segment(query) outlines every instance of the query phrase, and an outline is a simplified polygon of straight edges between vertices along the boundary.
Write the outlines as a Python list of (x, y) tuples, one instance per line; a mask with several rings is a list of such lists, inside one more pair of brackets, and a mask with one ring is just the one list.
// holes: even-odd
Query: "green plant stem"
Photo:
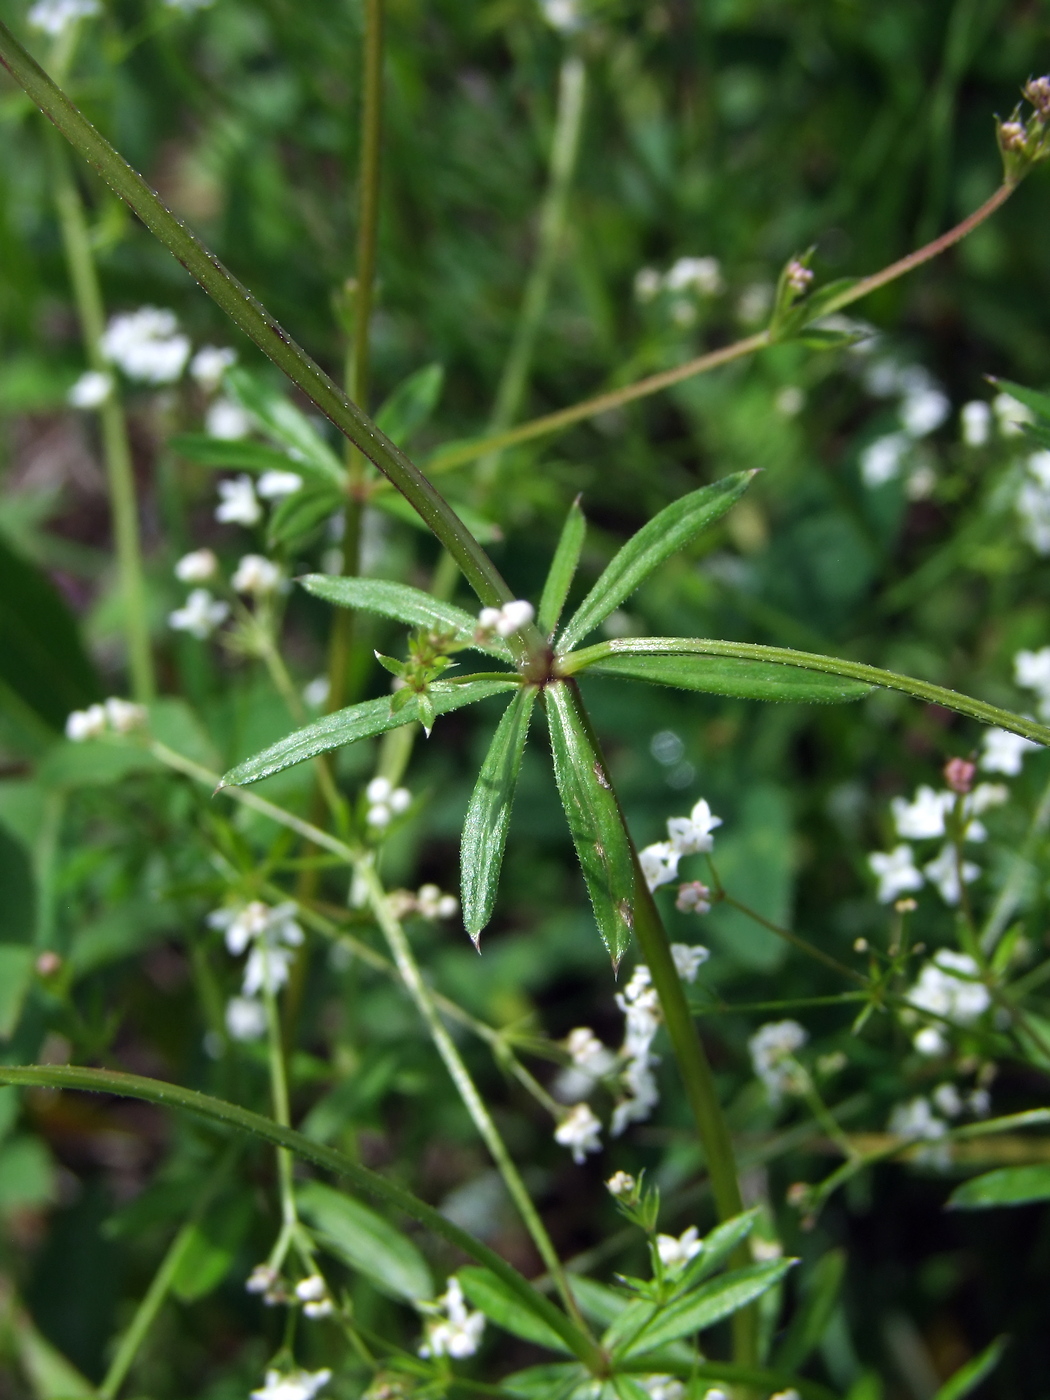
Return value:
[(876, 687), (893, 690), (1014, 732), (1045, 746), (1050, 745), (1050, 727), (950, 689), (868, 665), (813, 653), (772, 646), (708, 639), (680, 638), (626, 638), (596, 644), (559, 658), (557, 664), (558, 675), (571, 676), (608, 657), (627, 654), (699, 654), (778, 663), (861, 681)]
[(167, 1082), (125, 1073), (72, 1066), (0, 1066), (0, 1083), (31, 1087), (68, 1089), (130, 1097), (187, 1113), (288, 1150), (301, 1159), (349, 1180), (357, 1189), (404, 1213), (498, 1276), (525, 1306), (542, 1318), (563, 1339), (570, 1350), (595, 1376), (606, 1373), (606, 1359), (599, 1347), (496, 1252), (393, 1181), (357, 1163), (338, 1150), (237, 1105)]
[(514, 596), (492, 561), (430, 481), (288, 334), (208, 248), (170, 210), (142, 178), (100, 134), (34, 60), (4, 24), (0, 23), (0, 61), (31, 99), (197, 281), (218, 306), (394, 484), (452, 556), (481, 602), (498, 607)]
[(566, 1310), (582, 1330), (586, 1328), (554, 1247), (492, 1118), (435, 1006), (399, 920), (394, 916), (372, 860), (370, 856), (355, 863), (355, 875), (367, 892), (369, 906), (383, 934), (399, 972), (464, 1103), (478, 1132), (489, 1151), (548, 1271), (553, 1279)]
[(113, 371), (101, 357), (101, 340), (105, 327), (105, 314), (84, 206), (71, 171), (67, 151), (49, 131), (56, 208), (87, 361), (92, 370), (108, 375), (112, 381), (111, 391), (98, 409), (117, 559), (132, 695), (138, 703), (149, 703), (155, 693), (135, 485), (126, 422)]
[(196, 1227), (227, 1178), (237, 1154), (236, 1150), (227, 1154), (198, 1197), (190, 1215), (179, 1230), (164, 1256), (127, 1329), (122, 1336), (116, 1351), (97, 1392), (99, 1400), (115, 1400), (135, 1358), (159, 1313), (195, 1234)]
[(718, 881), (718, 887), (722, 902), (737, 910), (812, 958), (822, 963), (840, 975), (866, 986), (869, 979), (855, 969), (850, 968), (822, 950), (816, 945), (797, 934), (775, 923), (727, 893)]
[[(285, 1059), (277, 1001), (272, 982), (270, 960), (265, 945), (261, 945), (264, 961), (263, 1000), (266, 1014), (267, 1036), (267, 1052), (274, 1120), (285, 1128), (291, 1127), (290, 1106)], [(282, 1233), (294, 1234), (298, 1228), (298, 1214), (295, 1200), (292, 1155), (286, 1148), (277, 1148), (278, 1176), (283, 1228)]]

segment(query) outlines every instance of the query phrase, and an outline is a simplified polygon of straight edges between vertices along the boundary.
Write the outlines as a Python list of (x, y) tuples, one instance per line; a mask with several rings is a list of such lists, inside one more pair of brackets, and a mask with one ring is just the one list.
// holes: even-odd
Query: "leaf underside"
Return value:
[(611, 785), (576, 705), (576, 691), (565, 682), (556, 681), (544, 688), (545, 704), (557, 785), (600, 933), (616, 967), (630, 944), (632, 931), (635, 874), (629, 843)]
[[(413, 696), (400, 710), (393, 711), (390, 697), (382, 697), (340, 710), (296, 731), (230, 770), (223, 777), (218, 787), (244, 786), (280, 772), (287, 768), (360, 739), (370, 737), (419, 719), (417, 696)], [(516, 677), (495, 677), (488, 679), (470, 681), (459, 685), (447, 682), (434, 682), (428, 692), (435, 716), (443, 714), (519, 686)]]
[(864, 683), (783, 664), (722, 657), (657, 654), (610, 657), (587, 668), (588, 674), (603, 674), (718, 695), (755, 700), (815, 703), (837, 703), (857, 700), (871, 693), (874, 687)]

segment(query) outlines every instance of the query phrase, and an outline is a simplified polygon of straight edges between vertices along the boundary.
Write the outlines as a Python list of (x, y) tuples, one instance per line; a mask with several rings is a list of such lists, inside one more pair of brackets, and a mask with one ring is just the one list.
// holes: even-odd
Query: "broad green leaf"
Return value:
[(996, 387), (1027, 407), (1039, 418), (1045, 420), (1050, 424), (1050, 394), (1038, 392), (1007, 380), (997, 378), (992, 380)]
[(999, 1337), (977, 1356), (967, 1363), (936, 1391), (933, 1400), (964, 1400), (997, 1366), (1007, 1344), (1006, 1337)]
[(521, 1298), (511, 1292), (499, 1278), (487, 1269), (470, 1266), (459, 1270), (457, 1276), (469, 1301), (488, 1318), (506, 1331), (551, 1350), (565, 1352), (568, 1348), (560, 1336), (536, 1313), (527, 1308)]
[(568, 623), (557, 643), (557, 651), (563, 654), (574, 647), (624, 601), (661, 563), (687, 544), (729, 510), (750, 484), (754, 472), (739, 472), (681, 498), (658, 513), (619, 550)]
[(297, 1199), (306, 1217), (312, 1224), (321, 1243), (336, 1257), (367, 1277), (385, 1294), (412, 1302), (426, 1301), (434, 1297), (434, 1286), (427, 1263), (416, 1246), (384, 1218), (358, 1201), (319, 1182), (312, 1181), (298, 1187)]
[[(358, 740), (379, 734), (420, 719), (418, 697), (414, 695), (399, 709), (393, 710), (391, 697), (383, 697), (345, 708), (300, 729), (238, 765), (224, 775), (219, 786), (243, 786), (273, 775), (301, 762)], [(517, 688), (517, 678), (495, 676), (491, 679), (469, 681), (459, 685), (449, 682), (435, 682), (427, 692), (435, 715), (440, 715), (494, 695)]]
[(590, 1378), (589, 1372), (576, 1363), (554, 1363), (546, 1365), (534, 1366), (502, 1378), (500, 1382), (500, 1390), (529, 1400), (569, 1400), (578, 1387), (589, 1382)]
[(491, 742), (470, 800), (463, 829), (461, 847), (461, 887), (464, 924), (475, 945), (491, 916), (497, 893), (513, 802), (537, 689), (530, 686), (520, 688), (503, 715)]
[(632, 930), (635, 872), (623, 819), (599, 755), (577, 705), (578, 692), (566, 682), (553, 682), (543, 690), (556, 780), (572, 838), (587, 885), (598, 928), (616, 967), (630, 943)]
[(803, 1282), (805, 1292), (801, 1303), (783, 1339), (775, 1352), (773, 1363), (776, 1368), (790, 1371), (797, 1370), (808, 1358), (822, 1340), (838, 1301), (846, 1266), (845, 1250), (832, 1249), (819, 1258)]
[(1018, 1205), (1050, 1199), (1050, 1163), (997, 1169), (965, 1182), (953, 1192), (947, 1204), (949, 1208), (964, 1209), (980, 1209)]
[(253, 1220), (254, 1205), (249, 1196), (236, 1199), (228, 1199), (209, 1210), (203, 1219), (192, 1226), (183, 1246), (171, 1283), (172, 1290), (182, 1301), (189, 1302), (205, 1296), (216, 1288), (226, 1277)]
[(551, 636), (558, 625), (564, 604), (577, 568), (586, 532), (586, 523), (578, 495), (569, 509), (543, 590), (537, 616), (538, 629), (546, 636)]
[(792, 1258), (753, 1264), (715, 1279), (656, 1312), (655, 1316), (632, 1336), (626, 1337), (619, 1351), (623, 1357), (653, 1351), (681, 1337), (701, 1331), (730, 1316), (761, 1296), (780, 1281), (797, 1261)]
[(784, 664), (725, 657), (635, 653), (628, 655), (611, 657), (588, 668), (589, 673), (616, 676), (706, 693), (765, 701), (791, 701), (809, 703), (832, 703), (857, 700), (871, 693), (873, 686)]
[(180, 455), (192, 461), (222, 469), (262, 473), (270, 470), (293, 471), (305, 477), (321, 478), (326, 481), (330, 479), (328, 471), (321, 472), (309, 462), (303, 462), (293, 458), (286, 452), (249, 439), (222, 439), (203, 434), (183, 434), (173, 438), (169, 445)]
[(298, 580), (308, 592), (333, 604), (382, 615), (415, 627), (422, 627), (436, 632), (451, 634), (457, 642), (468, 643), (477, 649), (510, 661), (510, 651), (500, 639), (479, 647), (474, 641), (478, 620), (466, 611), (411, 586), (377, 579), (309, 573)]
[[(8, 1040), (17, 1028), (28, 991), (32, 981), (35, 955), (32, 947), (20, 944), (0, 944), (0, 1040)], [(32, 931), (26, 930), (27, 935)]]
[(413, 435), (431, 416), (440, 398), (444, 382), (444, 367), (437, 362), (415, 372), (398, 385), (374, 415), (376, 424), (398, 447), (405, 447)]
[(268, 544), (271, 549), (282, 548), (293, 550), (305, 542), (331, 518), (345, 503), (345, 497), (326, 482), (317, 483), (293, 493), (282, 500), (271, 515), (267, 531)]
[(721, 1223), (704, 1237), (701, 1251), (688, 1265), (682, 1276), (679, 1290), (687, 1291), (715, 1272), (748, 1237), (752, 1231), (759, 1214), (759, 1208), (755, 1207)]
[(335, 484), (340, 485), (345, 481), (345, 469), (343, 463), (309, 420), (284, 394), (271, 388), (265, 380), (238, 366), (226, 371), (223, 382), (226, 390), (256, 422), (263, 433), (289, 450), (294, 462), (285, 464), (285, 469), (295, 469), (296, 463), (328, 476)]

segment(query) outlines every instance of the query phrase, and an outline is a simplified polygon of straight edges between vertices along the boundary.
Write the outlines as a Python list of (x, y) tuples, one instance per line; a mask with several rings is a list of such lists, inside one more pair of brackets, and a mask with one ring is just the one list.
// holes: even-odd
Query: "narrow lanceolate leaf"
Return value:
[(1007, 1344), (1007, 1338), (999, 1337), (977, 1356), (963, 1366), (936, 1391), (933, 1400), (964, 1400), (998, 1365)]
[[(297, 731), (233, 768), (223, 776), (219, 787), (244, 786), (280, 772), (289, 767), (360, 739), (373, 736), (421, 718), (418, 696), (414, 696), (396, 712), (389, 696), (364, 702), (333, 713)], [(463, 683), (435, 682), (427, 692), (435, 715), (439, 715), (516, 687), (519, 683), (515, 677), (493, 677)]]
[(755, 473), (742, 471), (678, 499), (656, 515), (619, 550), (568, 623), (557, 643), (559, 654), (569, 651), (622, 603), (664, 561), (725, 514), (745, 491)]
[(458, 1271), (457, 1276), (467, 1297), (473, 1305), (495, 1324), (514, 1335), (552, 1350), (563, 1352), (568, 1350), (564, 1341), (534, 1309), (525, 1305), (517, 1293), (511, 1292), (503, 1281), (486, 1268), (467, 1267)]
[(996, 378), (992, 380), (996, 387), (1026, 406), (1041, 419), (1050, 424), (1050, 395), (1038, 392), (1017, 384), (1011, 381)]
[(948, 1202), (949, 1208), (964, 1209), (983, 1209), (1026, 1204), (1050, 1199), (1050, 1164), (1040, 1164), (1005, 1168), (994, 1170), (965, 1182), (954, 1191)]
[(874, 687), (893, 690), (1021, 735), (1045, 746), (1050, 746), (1050, 726), (944, 687), (862, 663), (779, 647), (712, 639), (680, 638), (624, 638), (596, 644), (559, 659), (558, 668), (562, 675), (573, 675), (614, 657), (659, 655), (720, 657), (785, 665)]
[(560, 619), (561, 613), (579, 561), (586, 531), (586, 522), (577, 497), (570, 507), (543, 590), (538, 610), (537, 623), (540, 631), (546, 636), (552, 635)]
[(358, 1201), (319, 1182), (313, 1181), (301, 1184), (296, 1193), (300, 1208), (317, 1233), (320, 1241), (329, 1252), (372, 1280), (381, 1291), (391, 1296), (411, 1302), (428, 1301), (434, 1296), (434, 1286), (427, 1263), (414, 1243), (381, 1216)]
[(810, 703), (834, 703), (859, 699), (872, 692), (872, 685), (781, 664), (720, 657), (632, 654), (624, 656), (614, 656), (589, 668), (590, 673), (621, 677), (712, 694), (765, 701), (790, 701)]
[(380, 430), (399, 447), (405, 447), (413, 435), (431, 416), (440, 397), (444, 381), (444, 370), (442, 364), (434, 363), (417, 371), (400, 383), (377, 411), (375, 421)]
[(601, 935), (616, 967), (629, 945), (633, 926), (634, 870), (628, 836), (602, 760), (581, 713), (578, 692), (573, 684), (555, 681), (544, 688), (545, 704), (557, 785)]
[(306, 416), (282, 393), (273, 390), (265, 380), (242, 368), (227, 370), (223, 384), (230, 394), (250, 415), (264, 433), (287, 449), (294, 460), (326, 476), (335, 484), (342, 484), (346, 478), (346, 470), (342, 462)]
[(309, 574), (298, 580), (308, 592), (333, 604), (378, 614), (410, 625), (452, 635), (455, 640), (509, 661), (511, 653), (499, 637), (480, 646), (474, 641), (477, 619), (464, 610), (413, 587), (389, 581), (357, 577)]
[(313, 477), (329, 481), (329, 473), (320, 472), (310, 463), (293, 458), (286, 452), (249, 439), (220, 439), (202, 433), (179, 435), (170, 440), (170, 446), (180, 455), (196, 462), (222, 469), (247, 471), (260, 473), (271, 470), (293, 471), (305, 477)]
[(687, 1291), (718, 1270), (725, 1261), (750, 1234), (761, 1210), (755, 1207), (721, 1223), (704, 1237), (702, 1250), (687, 1267), (679, 1282), (679, 1291)]
[(488, 750), (468, 807), (461, 844), (461, 882), (463, 915), (466, 929), (476, 944), (491, 916), (496, 896), (516, 787), (533, 707), (537, 692), (535, 687), (523, 687), (512, 700), (501, 720)]
[(681, 1337), (705, 1330), (742, 1309), (777, 1284), (797, 1261), (792, 1258), (754, 1264), (720, 1277), (656, 1312), (655, 1316), (631, 1337), (624, 1339), (619, 1354), (626, 1356), (653, 1351)]

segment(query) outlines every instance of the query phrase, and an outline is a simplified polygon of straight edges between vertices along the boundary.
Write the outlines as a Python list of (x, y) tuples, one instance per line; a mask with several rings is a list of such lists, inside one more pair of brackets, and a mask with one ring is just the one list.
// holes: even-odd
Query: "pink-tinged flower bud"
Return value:
[(944, 777), (949, 788), (957, 794), (964, 795), (970, 792), (976, 772), (976, 766), (973, 762), (957, 757), (948, 761), (944, 769)]
[(1045, 120), (1050, 118), (1050, 76), (1044, 76), (1030, 80), (1024, 89), (1024, 96), (1029, 101), (1039, 114), (1040, 118)]
[(788, 265), (786, 279), (787, 285), (796, 295), (800, 295), (806, 291), (812, 283), (814, 275), (812, 271), (794, 258)]
[(1026, 132), (1022, 123), (1014, 121), (1010, 121), (1001, 124), (999, 131), (1000, 142), (1004, 152), (1023, 151), (1026, 141)]
[(47, 978), (58, 972), (62, 965), (62, 958), (58, 953), (49, 950), (41, 953), (36, 959), (35, 968), (38, 975)]

